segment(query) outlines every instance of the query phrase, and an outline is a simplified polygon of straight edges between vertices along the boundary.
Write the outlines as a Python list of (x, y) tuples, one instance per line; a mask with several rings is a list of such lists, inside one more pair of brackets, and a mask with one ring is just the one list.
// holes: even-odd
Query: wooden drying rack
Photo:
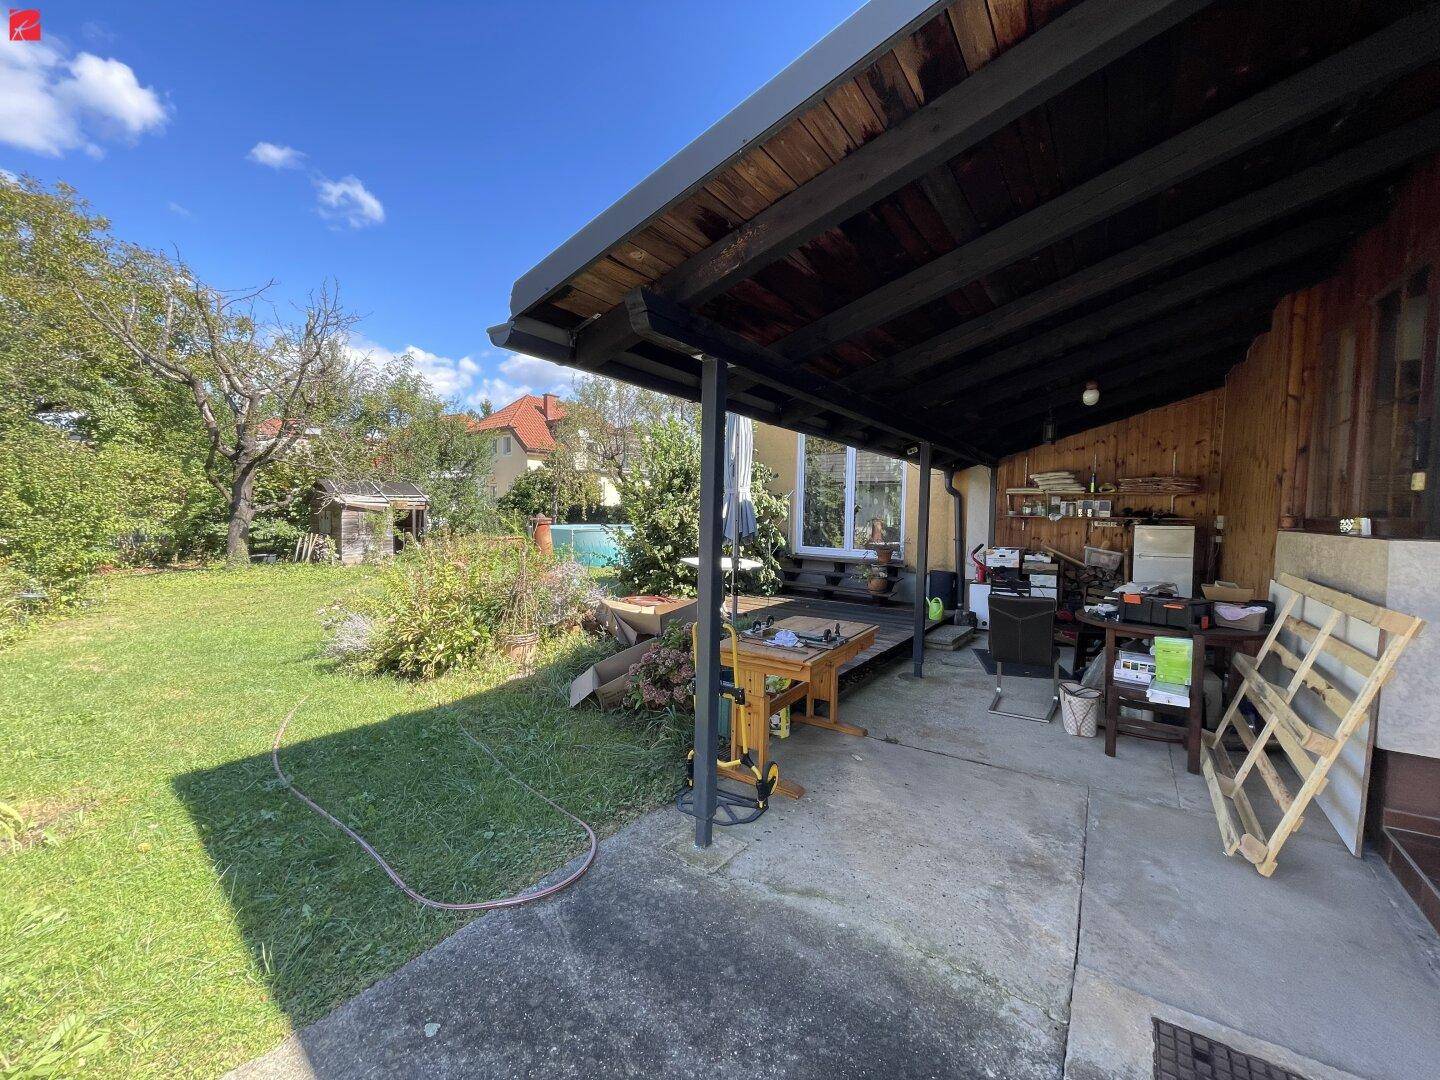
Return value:
[[(1370, 603), (1340, 591), (1283, 573), (1275, 580), (1291, 593), (1255, 658), (1236, 653), (1232, 659), (1243, 684), (1225, 712), (1216, 731), (1202, 737), (1201, 766), (1210, 794), (1227, 857), (1238, 851), (1266, 878), (1274, 873), (1280, 851), (1291, 834), (1302, 825), (1305, 810), (1327, 782), (1328, 775), (1347, 742), (1367, 719), (1373, 699), (1392, 673), (1398, 659), (1425, 624), (1423, 620)], [(1257, 772), (1284, 813), (1274, 832), (1267, 836), (1243, 787), (1251, 772)], [(1385, 633), (1379, 657), (1372, 657), (1333, 636), (1343, 617), (1358, 619)], [(1296, 712), (1292, 703), (1303, 688), (1314, 694), (1339, 721), (1333, 735), (1318, 730)], [(1314, 666), (1322, 654), (1365, 680), (1352, 699)], [(1266, 753), (1277, 742), (1303, 781), (1293, 797)], [(1329, 615), (1319, 627), (1294, 614), (1304, 596), (1330, 609)], [(1284, 687), (1270, 682), (1260, 671), (1264, 659), (1272, 654), (1292, 676)], [(1237, 770), (1223, 744), (1227, 728), (1233, 726), (1248, 750)], [(1240, 713), (1241, 702), (1248, 700), (1264, 722), (1258, 735)], [(1308, 645), (1302, 657), (1278, 641), (1283, 629)]]

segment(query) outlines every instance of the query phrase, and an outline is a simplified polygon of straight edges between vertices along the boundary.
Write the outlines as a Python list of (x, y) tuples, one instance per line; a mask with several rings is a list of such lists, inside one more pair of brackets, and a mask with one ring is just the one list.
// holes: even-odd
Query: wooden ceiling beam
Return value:
[[(1263, 316), (1246, 319), (1211, 338), (1169, 343), (1163, 347), (1150, 350), (1119, 365), (1101, 369), (1089, 368), (1078, 374), (1072, 373), (1047, 384), (1046, 389), (1006, 403), (996, 403), (986, 415), (1004, 417), (1005, 427), (1024, 418), (1042, 416), (1050, 411), (1078, 404), (1084, 383), (1093, 377), (1104, 392), (1117, 390), (1148, 376), (1162, 374), (1181, 365), (1201, 364), (1221, 351), (1231, 356), (1242, 355), (1250, 342), (1264, 330), (1268, 320)], [(975, 414), (967, 414), (973, 422)]]
[(668, 273), (651, 287), (688, 305), (699, 306), (814, 238), (953, 158), (1095, 72), (1206, 7), (1211, 0), (1088, 0), (1033, 34), (909, 116)]
[(1440, 116), (1438, 112), (1367, 142), (1113, 256), (843, 378), (837, 381), (848, 388), (866, 390), (889, 379), (921, 371), (940, 361), (977, 349), (1061, 312), (1125, 286), (1186, 259), (1390, 173), (1407, 162), (1440, 147)]
[(1198, 174), (1332, 110), (1354, 98), (1383, 87), (1426, 64), (1440, 61), (1440, 9), (1433, 5), (1403, 19), (1065, 193), (845, 305), (774, 344), (771, 350), (795, 361), (808, 358), (869, 329), (879, 326), (1103, 221)]
[(945, 453), (981, 464), (991, 464), (989, 456), (973, 447), (923, 423), (916, 423), (915, 415), (836, 387), (832, 381), (807, 371), (786, 371), (787, 365), (770, 350), (647, 289), (636, 289), (626, 296), (625, 306), (636, 333), (646, 340), (682, 354), (712, 356), (791, 396), (817, 403), (832, 414), (880, 430), (904, 442), (928, 442)]
[(1189, 334), (1205, 334), (1227, 325), (1233, 320), (1260, 308), (1268, 311), (1284, 293), (1321, 278), (1326, 265), (1318, 264), (1287, 265), (1234, 286), (1228, 291), (1152, 317), (1140, 325), (1119, 333), (1100, 335), (1076, 335), (1076, 344), (1067, 350), (1055, 347), (1066, 339), (1062, 336), (1052, 337), (1038, 353), (1025, 348), (1028, 343), (992, 355), (974, 359), (969, 365), (902, 392), (936, 404), (958, 398), (968, 407), (983, 408), (987, 403), (1020, 394), (1047, 376), (1057, 377), (1142, 351)]
[[(1100, 406), (1057, 419), (1056, 428), (1057, 439), (1062, 439), (1149, 411), (1223, 386), (1229, 369), (1244, 356), (1240, 351), (1232, 354), (1221, 352), (1206, 365), (1196, 364), (1181, 378), (1153, 386), (1138, 384), (1102, 400)], [(1001, 458), (1041, 445), (1033, 419), (997, 431), (993, 452)], [(1026, 430), (1035, 431), (1034, 435), (1022, 434)]]
[[(1360, 210), (1311, 221), (1221, 259), (1029, 339), (1012, 348), (988, 355), (984, 362), (992, 377), (1024, 365), (1030, 360), (1060, 354), (1141, 323), (1212, 293), (1299, 259), (1333, 248), (1376, 222), (1380, 216), (1376, 207), (1368, 206)], [(904, 387), (920, 382), (929, 368), (913, 368), (908, 376), (894, 374), (888, 379), (846, 381), (846, 386), (869, 391), (880, 386)]]

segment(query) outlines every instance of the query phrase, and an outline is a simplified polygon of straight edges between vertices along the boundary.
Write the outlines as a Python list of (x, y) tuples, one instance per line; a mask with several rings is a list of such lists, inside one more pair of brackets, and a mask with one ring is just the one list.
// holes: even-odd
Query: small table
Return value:
[[(747, 745), (755, 749), (756, 765), (763, 776), (769, 762), (770, 714), (792, 704), (791, 721), (864, 738), (868, 730), (839, 721), (839, 668), (874, 644), (878, 627), (868, 623), (839, 621), (841, 643), (830, 648), (805, 646), (790, 648), (774, 646), (740, 634), (738, 649), (739, 662), (734, 681), (744, 690), (746, 705), (732, 707), (731, 739), (732, 757), (738, 757), (742, 723)], [(836, 628), (837, 621), (794, 615), (777, 621), (773, 627), (816, 636)], [(766, 676), (778, 676), (806, 686), (803, 690), (796, 686), (772, 694), (765, 689)], [(805, 794), (803, 786), (782, 778), (775, 790), (795, 799)], [(739, 770), (721, 767), (720, 774), (750, 785), (755, 779)], [(729, 635), (722, 637), (721, 662), (730, 662)], [(825, 717), (816, 713), (817, 702), (826, 705)], [(794, 712), (803, 696), (804, 713)]]
[[(1173, 727), (1143, 720), (1127, 720), (1131, 734), (1168, 741), (1184, 741), (1187, 752), (1187, 768), (1190, 773), (1200, 774), (1200, 741), (1204, 726), (1204, 674), (1207, 649), (1216, 648), (1231, 652), (1239, 650), (1253, 653), (1255, 646), (1267, 636), (1268, 630), (1248, 631), (1216, 626), (1202, 631), (1188, 631), (1177, 628), (1122, 621), (1081, 611), (1075, 617), (1084, 625), (1101, 629), (1105, 632), (1104, 669), (1106, 739), (1105, 754), (1116, 757), (1120, 705), (1122, 701), (1149, 709), (1186, 717), (1188, 724), (1181, 735)], [(1157, 637), (1187, 637), (1193, 640), (1189, 706), (1183, 707), (1149, 701), (1143, 686), (1127, 686), (1113, 678), (1118, 638), (1151, 639)]]

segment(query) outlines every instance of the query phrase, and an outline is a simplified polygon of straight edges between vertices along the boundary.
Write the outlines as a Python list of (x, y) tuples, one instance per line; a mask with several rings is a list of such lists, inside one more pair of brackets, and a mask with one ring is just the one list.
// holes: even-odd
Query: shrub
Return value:
[(0, 456), (0, 558), (8, 563), (12, 573), (22, 574), (53, 603), (72, 599), (81, 592), (89, 575), (101, 566), (121, 559), (120, 540), (170, 512), (167, 465), (153, 453), (119, 444), (98, 448), (37, 423), (9, 425), (4, 432), (5, 451)]
[(677, 622), (667, 625), (661, 635), (652, 641), (646, 652), (628, 669), (629, 687), (627, 702), (634, 709), (656, 711), (670, 709), (692, 711), (695, 672), (691, 650), (692, 623)]
[(512, 540), (465, 536), (443, 537), (408, 547), (381, 571), (360, 611), (337, 611), (331, 626), (348, 640), (333, 651), (361, 654), (370, 668), (408, 678), (429, 678), (471, 663), (493, 647), (500, 633), (535, 630), (547, 633), (577, 620), (584, 613), (589, 594), (575, 583), (585, 572)]
[[(645, 436), (639, 451), (619, 483), (623, 513), (633, 529), (617, 538), (617, 566), (621, 587), (632, 593), (683, 594), (695, 590), (696, 571), (681, 562), (682, 557), (697, 555), (699, 544), (699, 510), (700, 468), (698, 437), (691, 426), (674, 419), (657, 423)], [(776, 592), (782, 582), (776, 552), (784, 547), (785, 500), (771, 493), (768, 487), (775, 474), (758, 461), (753, 467), (751, 492), (757, 516), (757, 536), (742, 543), (742, 555), (762, 562), (759, 570), (741, 573), (739, 583), (741, 590), (762, 595)]]

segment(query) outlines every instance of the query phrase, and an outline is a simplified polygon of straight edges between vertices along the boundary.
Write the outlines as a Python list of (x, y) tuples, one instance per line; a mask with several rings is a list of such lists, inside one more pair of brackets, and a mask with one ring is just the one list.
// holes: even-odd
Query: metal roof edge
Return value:
[(829, 91), (836, 84), (880, 55), (901, 35), (917, 27), (947, 5), (943, 0), (871, 0), (838, 26), (514, 282), (511, 295), (511, 314), (523, 313), (653, 217), (686, 196), (750, 144), (766, 138)]

